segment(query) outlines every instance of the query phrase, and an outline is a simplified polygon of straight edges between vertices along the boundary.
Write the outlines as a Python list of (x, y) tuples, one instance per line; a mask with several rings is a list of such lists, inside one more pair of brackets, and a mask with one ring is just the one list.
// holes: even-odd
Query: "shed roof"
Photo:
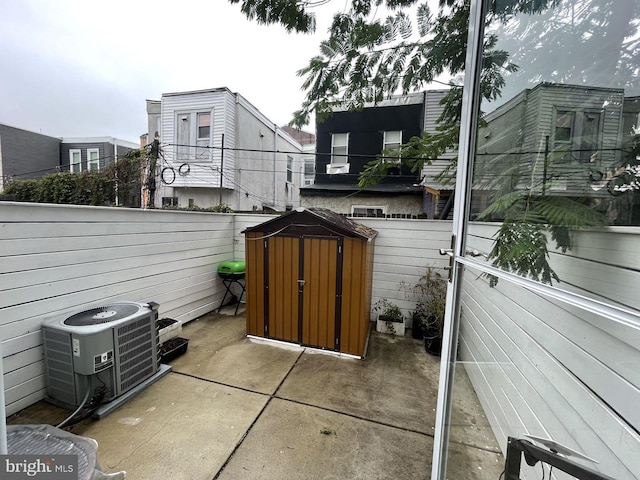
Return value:
[(258, 225), (246, 228), (242, 233), (251, 232), (263, 232), (271, 234), (277, 233), (302, 234), (315, 230), (319, 227), (323, 229), (325, 234), (332, 236), (339, 236), (354, 237), (369, 240), (374, 238), (378, 233), (377, 231), (343, 216), (331, 210), (323, 208), (309, 208), (301, 207)]

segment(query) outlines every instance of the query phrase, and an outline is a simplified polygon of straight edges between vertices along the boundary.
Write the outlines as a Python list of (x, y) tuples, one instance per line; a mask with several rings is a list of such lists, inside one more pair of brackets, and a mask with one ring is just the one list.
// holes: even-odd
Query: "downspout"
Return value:
[(273, 189), (274, 187), (274, 192), (273, 205), (275, 211), (277, 202), (277, 138), (278, 126), (274, 123), (274, 145), (273, 149), (274, 171), (274, 182)]
[[(113, 140), (114, 146), (114, 163), (117, 167), (118, 156), (117, 151), (117, 140), (114, 136)], [(116, 206), (119, 206), (118, 191), (118, 184), (116, 179), (115, 190), (115, 200)], [(116, 167), (116, 171), (117, 173), (117, 169)]]
[(2, 348), (0, 341), (0, 455), (6, 455), (8, 446), (7, 447), (6, 419), (5, 402), (4, 383), (3, 379)]
[[(241, 170), (242, 172), (241, 163), (241, 157), (237, 155), (235, 150), (231, 150), (233, 151), (234, 168), (237, 172), (237, 181), (235, 182), (236, 196), (236, 209), (243, 210), (242, 205), (242, 183)], [(235, 95), (235, 124), (234, 128), (235, 130), (234, 141), (239, 141), (240, 137), (238, 133), (239, 128), (238, 124), (240, 99), (238, 92)], [(231, 147), (241, 147), (241, 145), (235, 144)], [(262, 150), (262, 143), (260, 147)], [(236, 177), (234, 174), (234, 180)]]

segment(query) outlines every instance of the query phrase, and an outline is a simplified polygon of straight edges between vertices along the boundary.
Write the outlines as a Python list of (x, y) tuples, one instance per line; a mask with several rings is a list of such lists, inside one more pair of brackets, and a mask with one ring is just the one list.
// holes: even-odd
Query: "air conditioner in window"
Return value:
[(349, 173), (349, 168), (350, 164), (348, 163), (330, 163), (332, 164), (327, 164), (326, 169), (326, 173), (329, 174), (345, 174)]
[(100, 389), (105, 392), (101, 402), (114, 403), (108, 411), (120, 405), (115, 400), (122, 398), (121, 403), (170, 369), (164, 365), (166, 371), (159, 375), (161, 367), (159, 359), (157, 322), (159, 306), (155, 303), (119, 302), (68, 315), (44, 320), (42, 326), (47, 394), (45, 398), (55, 404), (71, 409), (80, 406), (88, 393)]

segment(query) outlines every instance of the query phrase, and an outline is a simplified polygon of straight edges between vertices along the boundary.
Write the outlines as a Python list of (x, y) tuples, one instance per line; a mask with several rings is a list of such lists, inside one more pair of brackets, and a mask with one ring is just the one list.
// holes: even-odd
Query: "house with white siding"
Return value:
[(539, 192), (559, 196), (590, 197), (598, 210), (608, 215), (613, 223), (628, 224), (633, 214), (632, 197), (616, 198), (614, 204), (610, 201), (619, 196), (612, 191), (612, 183), (628, 160), (624, 156), (624, 148), (619, 148), (619, 142), (633, 142), (631, 127), (623, 128), (625, 124), (637, 121), (637, 102), (632, 98), (625, 98), (624, 89), (542, 82), (532, 88), (525, 89), (485, 116), (486, 125), (478, 130), (478, 157), (476, 161), (476, 180), (473, 192), (473, 212), (483, 211), (491, 202), (493, 195), (507, 180), (521, 189), (534, 189)]
[(160, 101), (147, 100), (150, 139), (158, 136), (162, 152), (158, 164), (155, 205), (162, 206), (198, 207), (205, 208), (225, 204), (237, 211), (283, 211), (299, 206), (299, 188), (304, 182), (304, 167), (302, 157), (302, 145), (272, 121), (241, 95), (224, 87), (204, 90), (163, 94)]

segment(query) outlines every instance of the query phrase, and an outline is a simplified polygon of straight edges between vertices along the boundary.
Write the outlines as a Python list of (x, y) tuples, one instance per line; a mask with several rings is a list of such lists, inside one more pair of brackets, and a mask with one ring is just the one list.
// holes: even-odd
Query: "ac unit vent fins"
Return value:
[(126, 318), (137, 313), (140, 309), (139, 305), (125, 304), (115, 304), (107, 306), (100, 307), (80, 312), (69, 317), (64, 320), (64, 324), (71, 326), (84, 326), (101, 324)]

